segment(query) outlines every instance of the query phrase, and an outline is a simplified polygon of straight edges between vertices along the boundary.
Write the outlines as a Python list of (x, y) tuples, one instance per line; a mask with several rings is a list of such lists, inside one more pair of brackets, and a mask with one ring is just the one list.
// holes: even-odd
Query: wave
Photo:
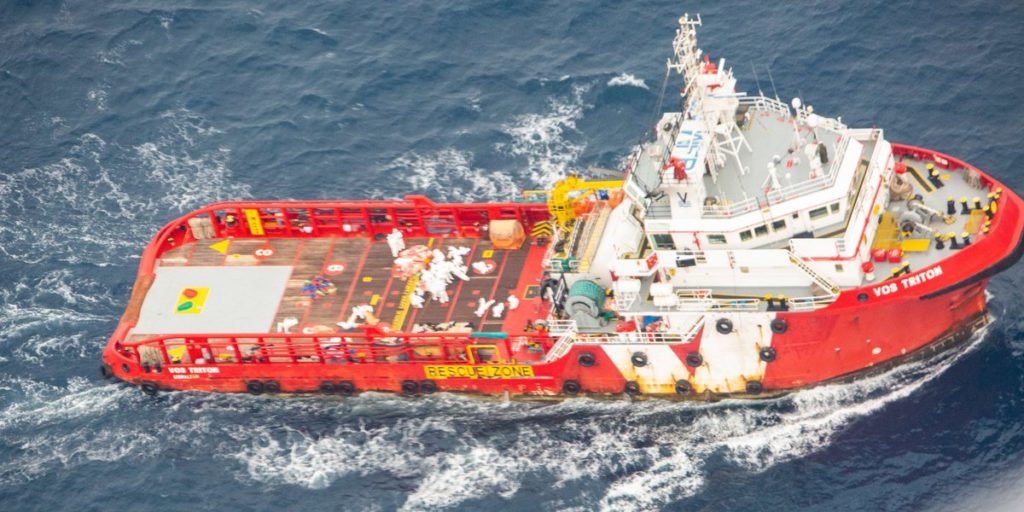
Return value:
[(12, 355), (19, 361), (41, 365), (61, 357), (91, 358), (101, 348), (104, 340), (103, 336), (95, 336), (87, 333), (101, 331), (116, 318), (115, 301), (110, 291), (92, 279), (75, 276), (70, 270), (62, 269), (48, 272), (39, 277), (21, 278), (0, 291), (0, 346), (5, 354)]
[(474, 167), (473, 162), (474, 156), (472, 152), (449, 148), (426, 153), (412, 152), (405, 153), (390, 163), (387, 172), (392, 173), (409, 188), (405, 192), (427, 193), (436, 199), (460, 202), (468, 202), (486, 200), (509, 200), (516, 189), (516, 184), (512, 177), (500, 171), (488, 171)]
[(607, 86), (611, 87), (622, 86), (638, 87), (646, 90), (650, 89), (643, 79), (641, 79), (632, 74), (624, 72), (612, 78), (607, 82)]
[[(232, 179), (229, 167), (230, 151), (225, 148), (210, 150), (198, 148), (197, 139), (208, 139), (219, 133), (199, 116), (183, 109), (162, 113), (161, 133), (156, 140), (128, 147), (106, 141), (97, 135), (89, 133), (79, 136), (63, 158), (47, 165), (17, 170), (0, 169), (0, 216), (19, 221), (0, 223), (0, 254), (23, 263), (37, 263), (47, 260), (94, 264), (115, 261), (123, 262), (136, 256), (141, 246), (172, 215), (207, 202), (228, 198), (250, 197), (249, 186)], [(53, 205), (60, 205), (59, 214), (45, 214)]]
[[(386, 477), (412, 485), (403, 496), (402, 510), (463, 508), (484, 497), (516, 499), (535, 481), (556, 489), (574, 489), (572, 497), (543, 504), (543, 508), (592, 507), (596, 502), (602, 510), (644, 510), (663, 507), (701, 492), (709, 476), (709, 461), (722, 461), (742, 471), (758, 472), (827, 447), (846, 426), (916, 392), (981, 343), (985, 333), (980, 331), (968, 346), (847, 384), (823, 386), (764, 401), (729, 400), (717, 403), (682, 403), (660, 400), (634, 402), (582, 399), (552, 403), (496, 401), (445, 394), (414, 400), (374, 392), (341, 401), (308, 396), (289, 399), (190, 393), (165, 393), (155, 402), (132, 388), (73, 378), (63, 387), (22, 377), (0, 376), (0, 403), (10, 404), (0, 411), (0, 434), (13, 449), (11, 459), (0, 462), (0, 484), (11, 485), (93, 461), (142, 461), (171, 450), (224, 461), (240, 483), (271, 490), (280, 485), (323, 490), (342, 480)], [(351, 498), (371, 503), (380, 498), (379, 491)], [(138, 411), (157, 406), (145, 415)]]
[[(340, 418), (362, 417), (322, 432), (290, 427), (278, 432), (240, 430), (232, 435), (243, 448), (230, 456), (242, 465), (239, 479), (264, 485), (292, 485), (321, 490), (341, 478), (382, 474), (416, 482), (402, 509), (453, 508), (484, 496), (516, 497), (527, 480), (540, 479), (552, 487), (601, 488), (600, 494), (559, 505), (584, 506), (598, 501), (602, 510), (645, 510), (662, 507), (700, 492), (708, 477), (707, 461), (720, 458), (742, 470), (756, 472), (825, 448), (847, 425), (909, 395), (938, 376), (979, 343), (986, 333), (980, 332), (967, 347), (850, 383), (824, 386), (761, 402), (731, 400), (713, 404), (658, 401), (629, 402), (623, 401), (575, 400), (552, 404), (519, 403), (499, 404), (484, 400), (442, 395), (414, 402), (368, 394), (319, 412)], [(384, 423), (372, 418), (396, 418)]]
[(538, 188), (548, 187), (571, 172), (587, 144), (580, 139), (576, 124), (590, 106), (584, 102), (584, 95), (589, 89), (590, 85), (574, 85), (569, 97), (556, 97), (549, 100), (548, 111), (541, 113), (533, 113), (516, 116), (512, 121), (503, 125), (501, 130), (511, 138), (511, 142), (496, 144), (497, 149), (517, 158), (525, 159), (528, 176), (534, 186)]

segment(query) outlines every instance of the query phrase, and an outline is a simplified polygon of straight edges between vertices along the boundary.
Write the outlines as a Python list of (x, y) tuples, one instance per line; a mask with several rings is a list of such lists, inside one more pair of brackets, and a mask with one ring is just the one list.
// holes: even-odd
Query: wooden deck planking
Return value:
[[(324, 331), (336, 329), (336, 322), (347, 319), (353, 306), (374, 302), (382, 325), (391, 325), (399, 311), (399, 306), (406, 290), (407, 281), (390, 277), (394, 259), (387, 244), (362, 238), (279, 238), (275, 239), (230, 239), (227, 246), (210, 247), (229, 239), (205, 240), (184, 245), (166, 252), (160, 263), (174, 266), (295, 265), (271, 325), (271, 332), (286, 318), (295, 318), (301, 322), (289, 332), (298, 333), (304, 328), (315, 327)], [(406, 246), (431, 245), (443, 251), (454, 246), (470, 247), (471, 251), (465, 258), (466, 265), (485, 259), (493, 260), (499, 266), (493, 274), (481, 275), (469, 268), (470, 281), (454, 281), (449, 288), (450, 302), (444, 305), (428, 299), (423, 309), (410, 308), (401, 330), (411, 330), (415, 324), (439, 324), (449, 321), (466, 322), (481, 330), (502, 331), (506, 315), (495, 320), (490, 312), (482, 319), (474, 315), (479, 299), (503, 301), (519, 283), (531, 249), (529, 241), (515, 251), (495, 250), (487, 239), (462, 238), (456, 239), (437, 238), (430, 244), (424, 239), (406, 239)], [(302, 292), (303, 286), (316, 275), (324, 275), (338, 288), (335, 294), (312, 300)], [(344, 265), (344, 271), (329, 276), (325, 269), (332, 263)], [(273, 254), (257, 257), (256, 250), (272, 248)]]
[(325, 266), (332, 264), (340, 264), (344, 266), (344, 270), (340, 273), (332, 275), (325, 274), (325, 277), (331, 281), (337, 289), (336, 294), (327, 296), (316, 301), (310, 309), (304, 322), (306, 326), (317, 325), (322, 325), (334, 328), (339, 316), (342, 307), (355, 278), (355, 273), (369, 241), (363, 238), (340, 238), (335, 240), (334, 244), (329, 253), (325, 254)]

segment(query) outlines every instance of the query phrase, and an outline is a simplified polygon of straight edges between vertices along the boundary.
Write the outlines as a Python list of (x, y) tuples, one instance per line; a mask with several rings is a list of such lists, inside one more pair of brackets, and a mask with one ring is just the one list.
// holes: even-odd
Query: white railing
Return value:
[[(705, 206), (703, 212), (704, 218), (727, 218), (743, 214), (813, 192), (829, 188), (834, 185), (848, 145), (851, 137), (845, 135), (837, 146), (829, 169), (823, 175), (810, 180), (788, 185), (768, 192), (764, 201), (754, 197), (725, 205)], [(753, 98), (741, 98), (740, 103), (753, 105), (755, 109), (772, 111), (781, 114), (790, 115), (789, 107), (778, 101), (761, 96)], [(846, 127), (838, 123), (837, 131)]]
[(739, 104), (753, 106), (753, 110), (770, 111), (787, 117), (792, 115), (790, 107), (779, 100), (777, 100), (763, 96), (747, 97), (739, 98)]
[(744, 200), (727, 204), (709, 205), (703, 207), (702, 216), (706, 218), (728, 218), (752, 211), (759, 210), (762, 206), (762, 202), (756, 197), (751, 197)]
[(817, 309), (828, 305), (832, 303), (836, 300), (836, 295), (827, 295), (829, 296), (807, 297), (785, 299), (790, 309), (796, 311), (805, 311)]
[(556, 336), (559, 338), (545, 357), (545, 362), (549, 362), (561, 358), (568, 352), (577, 336), (578, 330), (576, 322), (572, 320), (561, 320), (550, 318), (548, 319), (549, 332), (552, 336)]

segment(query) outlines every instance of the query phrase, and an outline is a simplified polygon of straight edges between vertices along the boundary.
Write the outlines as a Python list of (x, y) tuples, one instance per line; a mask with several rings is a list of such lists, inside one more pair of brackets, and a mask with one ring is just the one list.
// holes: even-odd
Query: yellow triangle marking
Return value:
[(213, 244), (208, 247), (222, 254), (227, 254), (228, 247), (230, 244), (230, 239), (226, 239), (219, 242)]

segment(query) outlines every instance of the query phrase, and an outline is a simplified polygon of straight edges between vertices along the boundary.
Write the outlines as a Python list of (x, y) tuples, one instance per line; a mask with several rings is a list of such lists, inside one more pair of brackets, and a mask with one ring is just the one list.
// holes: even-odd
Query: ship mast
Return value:
[[(667, 61), (667, 68), (684, 76), (685, 85), (682, 91), (685, 118), (697, 118), (703, 121), (705, 140), (710, 141), (707, 157), (713, 181), (717, 182), (718, 173), (725, 165), (727, 155), (734, 158), (742, 174), (748, 174), (749, 170), (740, 157), (739, 150), (743, 145), (750, 151), (750, 146), (735, 120), (735, 81), (731, 71), (724, 68), (724, 59), (717, 65), (701, 59), (702, 51), (697, 45), (697, 35), (696, 28), (702, 25), (700, 15), (691, 18), (687, 12), (679, 20), (679, 25), (673, 43), (673, 58)], [(721, 94), (712, 94), (709, 99), (709, 92), (722, 89)], [(723, 103), (721, 99), (730, 100)]]

